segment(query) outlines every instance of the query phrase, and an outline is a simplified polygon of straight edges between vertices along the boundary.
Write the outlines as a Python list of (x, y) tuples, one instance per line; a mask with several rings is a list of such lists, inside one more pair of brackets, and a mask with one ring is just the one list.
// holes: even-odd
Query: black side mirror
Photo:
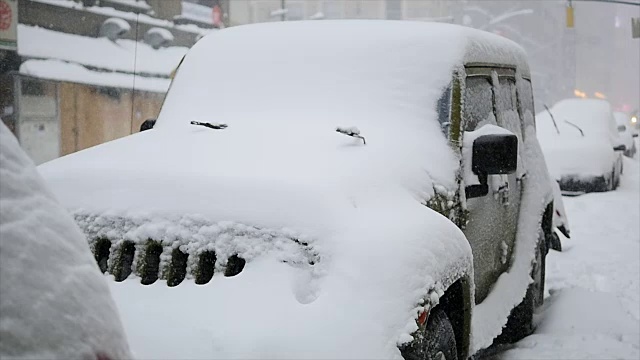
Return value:
[(614, 151), (626, 151), (627, 149), (626, 150), (626, 145), (622, 144), (620, 145), (618, 145), (613, 148)]
[(472, 158), (472, 170), (474, 174), (479, 175), (506, 174), (510, 174), (516, 171), (517, 167), (518, 141), (517, 137), (512, 134), (492, 134), (478, 137), (473, 143)]
[(633, 133), (632, 136), (633, 137), (635, 138), (638, 137), (639, 134), (637, 133)]
[(156, 122), (156, 119), (147, 119), (141, 124), (140, 128), (140, 132), (151, 129), (153, 128)]
[(472, 152), (472, 172), (478, 176), (480, 183), (479, 185), (473, 185), (465, 187), (465, 193), (467, 198), (471, 198), (484, 196), (488, 194), (487, 176), (498, 174), (510, 174), (516, 171), (517, 167), (518, 141), (517, 136), (510, 134), (492, 134), (481, 136), (474, 140)]

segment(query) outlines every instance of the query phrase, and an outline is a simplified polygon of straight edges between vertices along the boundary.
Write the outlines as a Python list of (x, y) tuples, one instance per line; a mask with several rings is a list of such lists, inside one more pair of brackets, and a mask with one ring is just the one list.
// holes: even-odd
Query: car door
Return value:
[[(463, 231), (470, 243), (474, 257), (474, 273), (476, 289), (476, 303), (482, 302), (490, 292), (491, 288), (501, 274), (509, 268), (513, 248), (515, 244), (521, 189), (520, 182), (523, 172), (519, 163), (519, 171), (509, 175), (489, 175), (487, 181), (489, 191), (487, 195), (466, 199), (468, 221)], [(462, 129), (466, 132), (474, 131), (488, 124), (500, 126), (514, 132), (522, 144), (522, 134), (518, 112), (515, 82), (515, 71), (508, 69), (495, 69), (484, 67), (466, 68), (465, 86), (463, 86)]]

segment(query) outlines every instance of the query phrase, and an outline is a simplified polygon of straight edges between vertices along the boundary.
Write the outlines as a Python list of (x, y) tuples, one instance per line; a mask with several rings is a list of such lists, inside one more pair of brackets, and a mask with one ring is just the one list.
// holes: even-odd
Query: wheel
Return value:
[(504, 344), (513, 343), (531, 334), (534, 330), (533, 317), (535, 309), (543, 303), (544, 295), (546, 256), (547, 251), (544, 231), (540, 228), (538, 239), (538, 245), (536, 249), (535, 259), (532, 265), (531, 276), (534, 281), (529, 286), (523, 301), (512, 310), (507, 322), (501, 334), (496, 338), (495, 343), (500, 344)]
[(552, 233), (550, 244), (550, 248), (557, 251), (561, 252), (562, 250), (562, 246), (560, 238), (554, 230)]
[(417, 333), (414, 341), (401, 349), (401, 354), (405, 360), (458, 360), (457, 349), (454, 331), (450, 321), (444, 311), (436, 307), (430, 312), (426, 327)]
[(611, 174), (610, 178), (607, 183), (607, 189), (604, 191), (611, 191), (615, 190), (615, 166)]

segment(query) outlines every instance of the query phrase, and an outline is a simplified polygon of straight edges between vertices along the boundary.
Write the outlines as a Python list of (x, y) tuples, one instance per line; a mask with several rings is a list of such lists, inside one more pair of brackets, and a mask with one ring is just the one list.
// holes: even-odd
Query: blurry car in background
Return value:
[(626, 148), (618, 133), (611, 106), (607, 101), (595, 99), (565, 99), (556, 104), (551, 108), (536, 115), (537, 134), (552, 177), (557, 180), (563, 193), (579, 193), (599, 191), (609, 191), (617, 188), (623, 170), (622, 153)]
[(620, 137), (626, 148), (624, 155), (628, 157), (633, 157), (637, 150), (635, 143), (634, 138), (638, 136), (638, 131), (633, 132), (631, 118), (624, 113), (620, 112), (615, 112), (614, 114), (617, 125), (617, 129)]

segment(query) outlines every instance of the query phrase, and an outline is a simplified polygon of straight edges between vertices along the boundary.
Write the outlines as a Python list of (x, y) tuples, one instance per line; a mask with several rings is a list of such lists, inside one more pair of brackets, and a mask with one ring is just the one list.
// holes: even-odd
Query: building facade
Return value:
[(201, 37), (216, 29), (212, 8), (220, 2), (213, 1), (203, 5), (199, 1), (155, 0), (0, 0), (15, 1), (17, 10), (16, 49), (1, 49), (2, 66), (0, 70), (0, 117), (16, 136), (24, 149), (37, 164), (137, 132), (142, 122), (157, 116), (170, 83), (171, 74), (189, 48)]

